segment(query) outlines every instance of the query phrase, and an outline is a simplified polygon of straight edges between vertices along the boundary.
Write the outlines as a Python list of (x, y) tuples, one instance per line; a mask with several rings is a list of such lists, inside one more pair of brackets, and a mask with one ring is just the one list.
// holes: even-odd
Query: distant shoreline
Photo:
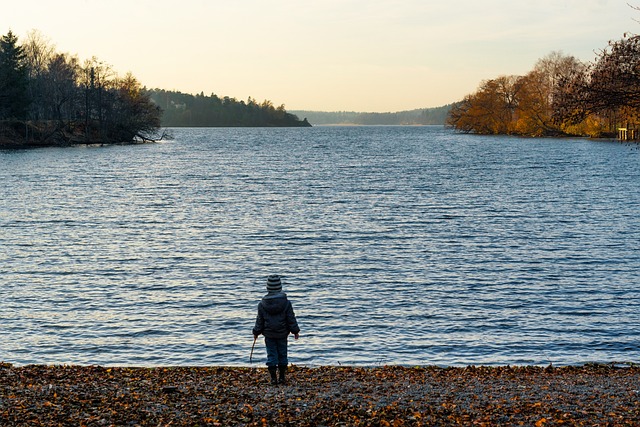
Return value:
[(290, 113), (300, 117), (306, 117), (308, 121), (314, 125), (397, 125), (401, 126), (408, 125), (444, 125), (451, 109), (453, 105), (445, 105), (440, 107), (426, 108), (404, 111), (379, 113), (346, 111), (335, 111), (291, 110)]

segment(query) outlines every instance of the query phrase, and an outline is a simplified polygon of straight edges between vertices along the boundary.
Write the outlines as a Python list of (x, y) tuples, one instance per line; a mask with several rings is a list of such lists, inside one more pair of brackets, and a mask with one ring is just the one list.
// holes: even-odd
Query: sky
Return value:
[(590, 63), (610, 40), (620, 40), (625, 32), (640, 33), (640, 13), (628, 5), (640, 6), (639, 0), (274, 0), (20, 0), (0, 7), (0, 35), (10, 30), (22, 40), (34, 29), (55, 45), (57, 51), (76, 55), (82, 60), (94, 57), (110, 65), (120, 74), (131, 72), (144, 86), (191, 93), (215, 94), (245, 100), (251, 97), (260, 102), (266, 99), (292, 110), (382, 112), (436, 107), (457, 101), (476, 90), (481, 81), (504, 75), (522, 75), (530, 71), (538, 60), (556, 50)]

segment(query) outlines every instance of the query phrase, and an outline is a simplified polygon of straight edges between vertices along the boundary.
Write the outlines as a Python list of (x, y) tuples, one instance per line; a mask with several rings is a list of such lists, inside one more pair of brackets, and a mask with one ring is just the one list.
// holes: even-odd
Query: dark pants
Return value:
[(265, 342), (267, 353), (267, 366), (271, 367), (280, 366), (285, 366), (288, 364), (287, 349), (287, 338), (278, 339), (265, 337)]

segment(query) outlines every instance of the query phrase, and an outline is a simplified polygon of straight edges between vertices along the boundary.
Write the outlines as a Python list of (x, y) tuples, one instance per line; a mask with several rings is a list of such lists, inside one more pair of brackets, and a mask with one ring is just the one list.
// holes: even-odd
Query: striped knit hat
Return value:
[(282, 291), (282, 285), (281, 280), (279, 275), (269, 275), (267, 279), (267, 288), (268, 292), (278, 292)]

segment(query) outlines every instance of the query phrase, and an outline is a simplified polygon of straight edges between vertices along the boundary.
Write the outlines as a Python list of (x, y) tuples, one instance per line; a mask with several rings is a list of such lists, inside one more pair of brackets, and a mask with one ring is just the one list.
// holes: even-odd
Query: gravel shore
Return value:
[(592, 365), (561, 367), (474, 367), (458, 368), (385, 366), (372, 368), (356, 367), (290, 367), (287, 385), (270, 386), (265, 368), (204, 367), (131, 368), (127, 367), (32, 365), (18, 367), (0, 363), (0, 425), (5, 426), (271, 426), (518, 426), (640, 426), (640, 367), (633, 365)]

